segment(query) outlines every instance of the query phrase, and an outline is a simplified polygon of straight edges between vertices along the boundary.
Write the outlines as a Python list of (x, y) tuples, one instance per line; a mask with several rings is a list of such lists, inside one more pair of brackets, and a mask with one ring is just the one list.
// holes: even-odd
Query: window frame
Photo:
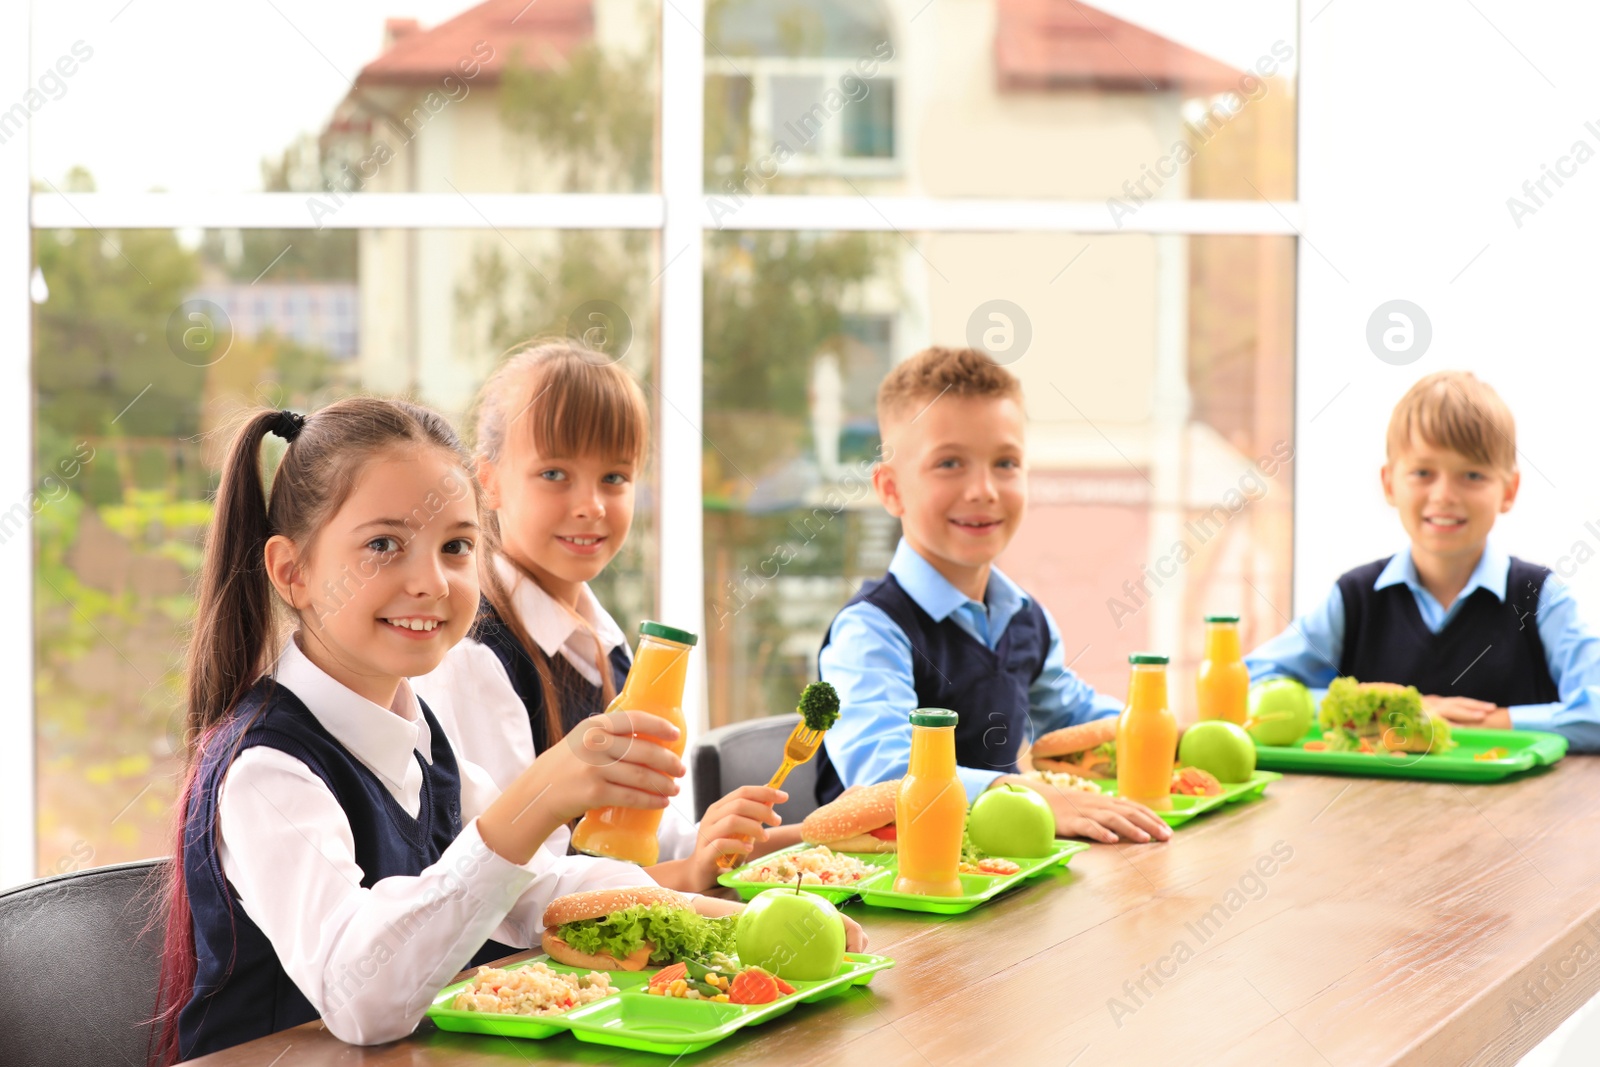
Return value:
[[(652, 284), (660, 286), (659, 557), (674, 564), (658, 568), (657, 601), (663, 619), (703, 633), (705, 611), (701, 485), (704, 238), (719, 227), (703, 172), (705, 78), (723, 67), (705, 58), (705, 0), (672, 0), (661, 8), (660, 189), (655, 194), (353, 194), (326, 225), (362, 229), (633, 229), (659, 232), (662, 272)], [(27, 500), (32, 474), (33, 401), (30, 278), (34, 229), (307, 228), (304, 196), (285, 192), (202, 195), (31, 192), (30, 133), (0, 148), (0, 257), (0, 342), (15, 355), (5, 363), (0, 392), (7, 454), (21, 459), (0, 466), (0, 502)], [(1304, 215), (1300, 201), (1152, 201), (1119, 227), (1101, 201), (958, 199), (899, 196), (773, 196), (751, 197), (738, 210), (738, 229), (938, 232), (1294, 235), (1300, 241)], [(16, 753), (0, 783), (7, 832), (0, 836), (0, 888), (33, 879), (36, 844), (35, 708), (32, 699), (8, 702), (0, 713), (0, 749)], [(19, 629), (0, 648), (0, 666), (12, 691), (34, 692), (33, 539), (15, 537), (0, 545), (0, 590), (23, 618)], [(20, 4), (0, 17), (9, 32), (0, 33), (0, 101), (22, 99), (31, 86), (30, 4)], [(822, 160), (824, 172), (830, 162), (902, 170), (906, 159), (901, 63), (894, 62), (881, 75), (897, 81), (895, 155), (887, 160)], [(699, 657), (686, 696), (690, 741), (706, 728), (705, 664)], [(1296, 76), (1297, 105), (1303, 113), (1304, 59)]]

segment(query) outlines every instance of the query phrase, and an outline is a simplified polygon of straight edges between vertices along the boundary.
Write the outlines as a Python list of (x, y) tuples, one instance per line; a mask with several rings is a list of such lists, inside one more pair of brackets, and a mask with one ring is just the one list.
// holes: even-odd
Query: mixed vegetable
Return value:
[(653, 995), (747, 1005), (766, 1004), (797, 991), (792, 985), (759, 967), (742, 967), (731, 957), (717, 953), (706, 963), (691, 959), (678, 962), (659, 971), (650, 979), (646, 992)]

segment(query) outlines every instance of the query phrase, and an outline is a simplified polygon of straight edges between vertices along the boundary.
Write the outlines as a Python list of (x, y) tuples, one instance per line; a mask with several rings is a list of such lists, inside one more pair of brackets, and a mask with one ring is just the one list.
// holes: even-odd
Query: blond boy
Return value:
[(1466, 371), (1441, 371), (1419, 380), (1396, 405), (1389, 424), (1381, 479), (1386, 501), (1396, 509), (1410, 546), (1343, 574), (1323, 602), (1247, 657), (1252, 680), (1284, 674), (1319, 689), (1339, 675), (1416, 686), (1429, 709), (1456, 723), (1472, 726), (1548, 730), (1566, 735), (1573, 751), (1600, 751), (1600, 641), (1581, 620), (1570, 592), (1547, 568), (1505, 554), (1488, 539), (1497, 518), (1512, 508), (1520, 488), (1513, 415), (1494, 389)]
[(880, 386), (877, 403), (885, 455), (874, 471), (874, 486), (885, 509), (902, 522), (903, 536), (885, 578), (868, 583), (834, 620), (819, 657), (820, 676), (838, 689), (844, 711), (818, 753), (818, 800), (827, 803), (845, 789), (905, 775), (912, 731), (908, 714), (920, 706), (957, 711), (957, 772), (970, 799), (1002, 783), (1020, 782), (1038, 790), (1052, 804), (1059, 834), (1105, 841), (1167, 839), (1170, 829), (1146, 807), (1111, 797), (1052, 789), (1019, 778), (1017, 756), (1024, 742), (1045, 731), (1118, 713), (1122, 702), (1099, 695), (1065, 666), (1059, 630), (1047, 610), (993, 565), (1023, 521), (1027, 500), (1023, 405), (1019, 380), (979, 351), (934, 347), (897, 366)]

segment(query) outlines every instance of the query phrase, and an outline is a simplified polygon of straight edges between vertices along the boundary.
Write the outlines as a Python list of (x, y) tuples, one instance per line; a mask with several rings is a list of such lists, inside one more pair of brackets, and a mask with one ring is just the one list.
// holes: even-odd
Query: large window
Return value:
[(1029, 418), (1030, 515), (999, 564), (1054, 611), (1075, 670), (1105, 692), (1124, 692), (1128, 650), (1155, 647), (1173, 655), (1174, 708), (1188, 709), (1208, 611), (1244, 614), (1247, 640), (1272, 634), (1281, 624), (1265, 604), (1287, 603), (1291, 583), (1293, 243), (1286, 237), (1027, 234), (713, 233), (707, 244), (705, 395), (705, 547), (711, 720), (718, 723), (782, 711), (815, 672), (817, 654), (831, 618), (865, 580), (882, 574), (897, 543), (899, 525), (879, 508), (869, 480), (878, 439), (872, 399), (886, 368), (933, 337), (957, 341), (984, 332), (1023, 384)]
[(658, 442), (633, 539), (599, 592), (627, 627), (652, 614), (706, 634), (704, 673), (691, 681), (697, 728), (790, 709), (830, 617), (864, 579), (882, 572), (899, 534), (870, 493), (875, 385), (894, 363), (930, 343), (988, 342), (1026, 382), (1034, 514), (1002, 563), (1061, 619), (1078, 669), (1097, 685), (1120, 692), (1125, 651), (1144, 644), (1193, 660), (1199, 613), (1288, 600), (1290, 465), (1265, 475), (1257, 459), (1292, 447), (1296, 12), (1291, 0), (1236, 4), (735, 0), (439, 0), (234, 6), (106, 3), (32, 6), (0, 17), (0, 41), (28, 40), (31, 63), (0, 63), (0, 191), (31, 205), (30, 315), (0, 317), (13, 350), (31, 350), (31, 393), (8, 397), (12, 425), (34, 427), (22, 506), (0, 525), (0, 582), (32, 599), (17, 676), (31, 675), (35, 700), (7, 708), (1, 738), (37, 757), (2, 786), (21, 831), (0, 843), (0, 882), (164, 851), (181, 713), (180, 667), (195, 569), (225, 428), (242, 405), (263, 402), (305, 409), (352, 389), (409, 394), (458, 418), (504, 347), (540, 333), (572, 332), (619, 344), (653, 397)]

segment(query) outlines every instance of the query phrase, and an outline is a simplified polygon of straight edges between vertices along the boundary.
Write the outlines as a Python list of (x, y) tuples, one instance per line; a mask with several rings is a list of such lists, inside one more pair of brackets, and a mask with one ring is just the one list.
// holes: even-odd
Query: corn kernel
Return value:
[(711, 998), (712, 1001), (717, 1002), (725, 1003), (729, 1002), (729, 995), (725, 993), (719, 994)]
[(669, 995), (676, 997), (683, 997), (688, 989), (687, 982), (683, 979), (675, 979), (669, 984), (668, 991)]

